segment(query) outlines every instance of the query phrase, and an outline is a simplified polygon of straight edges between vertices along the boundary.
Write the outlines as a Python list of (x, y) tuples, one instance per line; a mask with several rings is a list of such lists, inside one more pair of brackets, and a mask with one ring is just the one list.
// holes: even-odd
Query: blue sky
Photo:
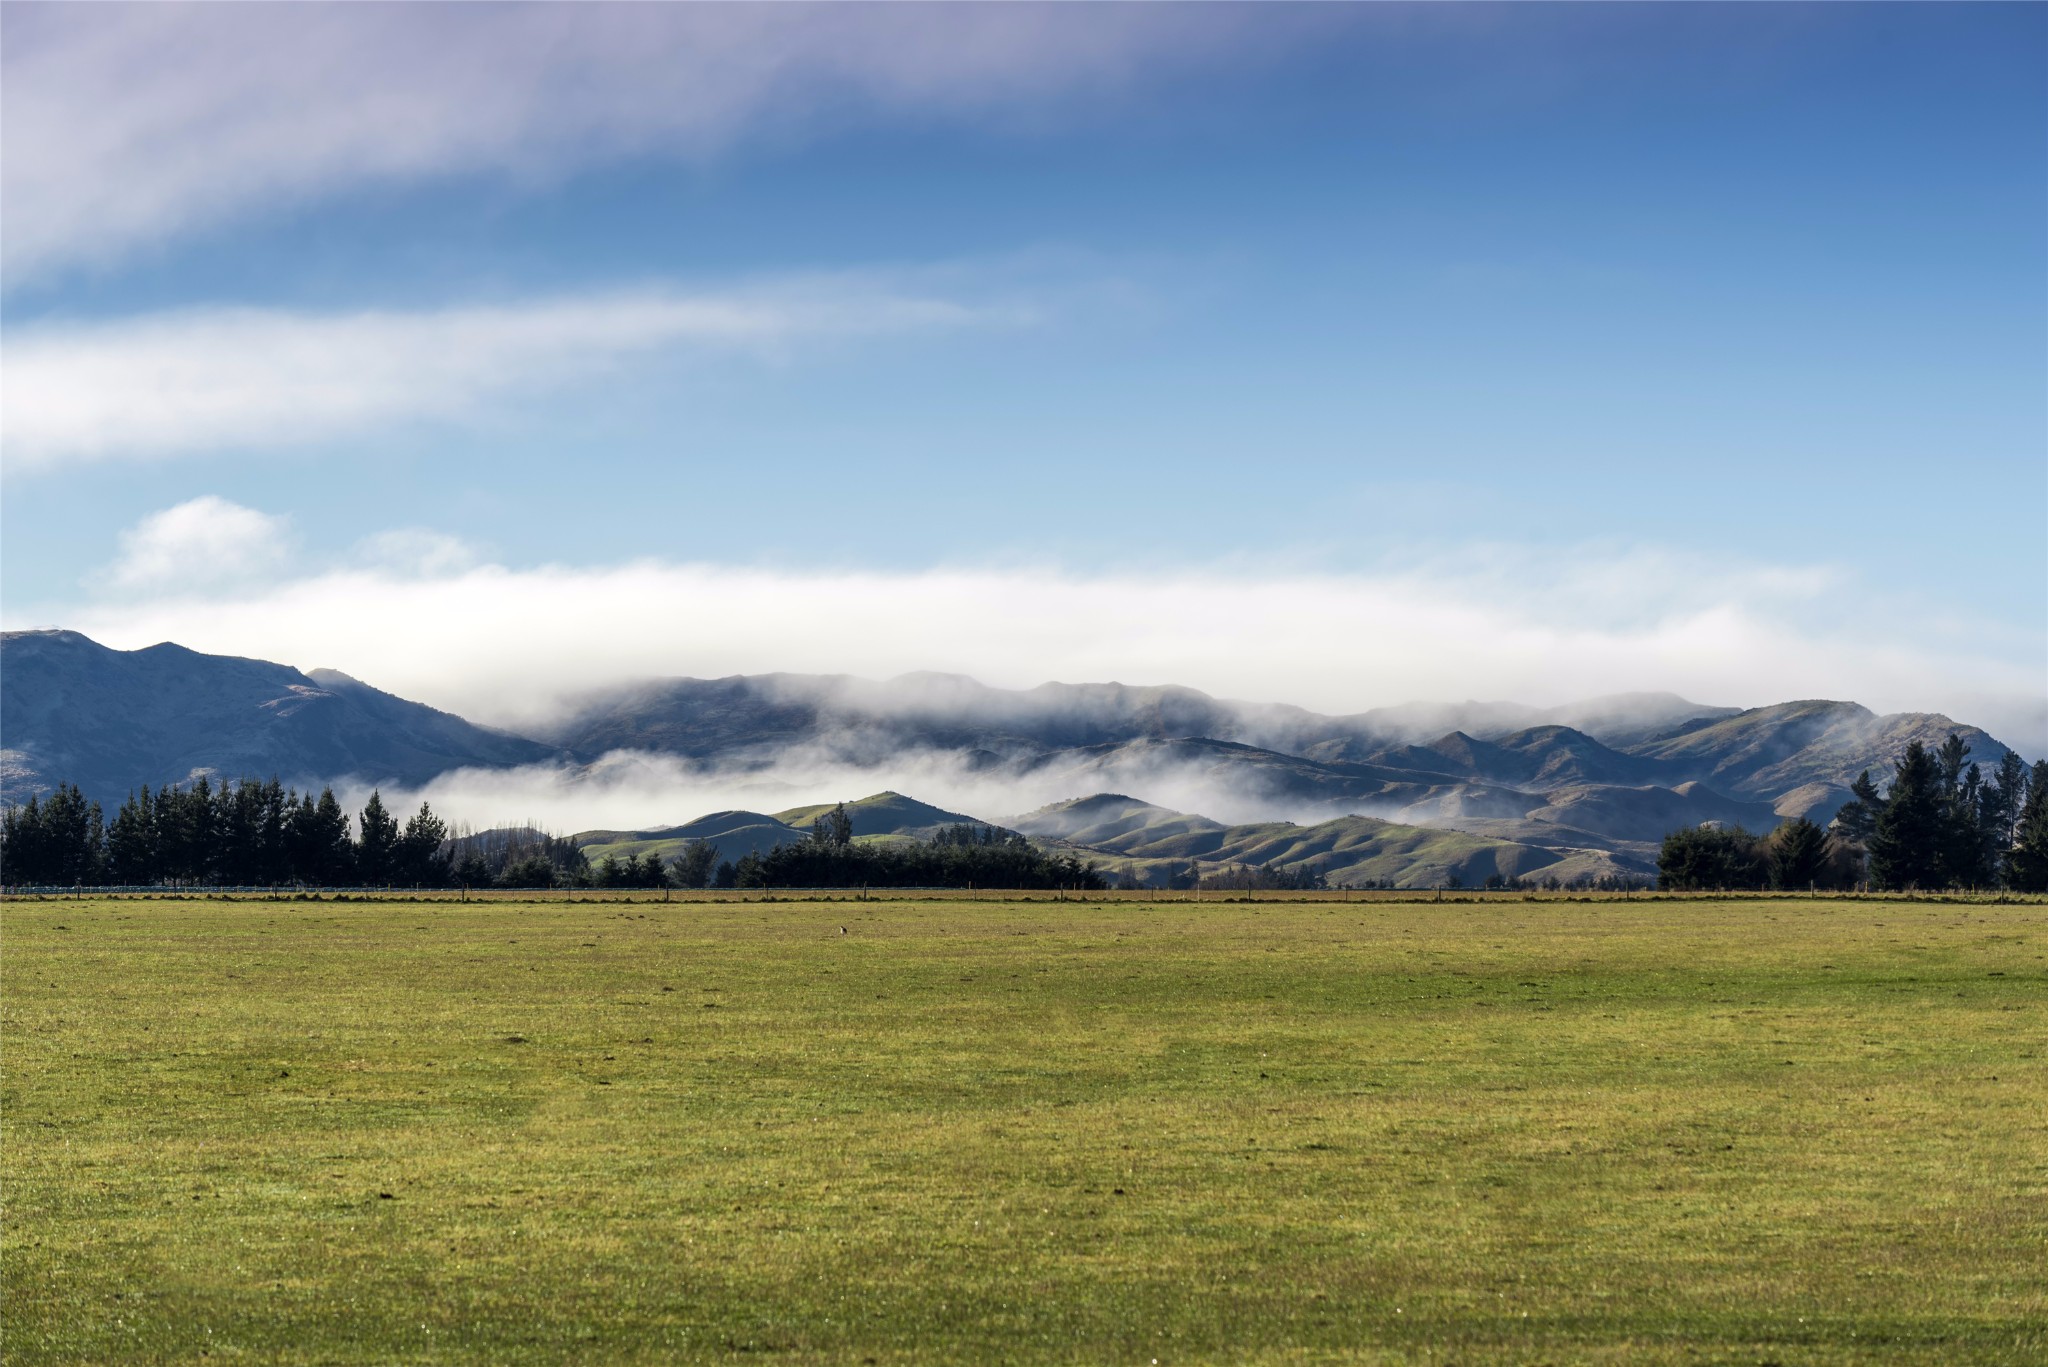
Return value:
[[(2037, 745), (2048, 663), (2048, 9), (2019, 5), (912, 9), (45, 9), (7, 6), (5, 620), (327, 664), (453, 707), (517, 710), (480, 671), (526, 671), (540, 690), (616, 673), (952, 667), (1017, 684), (1055, 676), (1180, 682), (1349, 710), (1430, 694), (1532, 699), (1656, 686), (1746, 705), (1817, 692), (1992, 720)], [(447, 603), (535, 602), (567, 583), (583, 594), (584, 672), (447, 637)], [(962, 581), (977, 584), (1031, 643), (968, 639), (928, 616)], [(1287, 634), (1203, 613), (1217, 587), (1266, 591)], [(899, 606), (847, 625), (814, 606), (854, 581)], [(1154, 605), (1137, 629), (1113, 600)]]

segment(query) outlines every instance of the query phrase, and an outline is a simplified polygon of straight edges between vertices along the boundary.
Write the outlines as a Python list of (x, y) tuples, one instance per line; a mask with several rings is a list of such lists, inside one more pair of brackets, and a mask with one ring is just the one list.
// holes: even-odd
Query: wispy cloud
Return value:
[(250, 309), (200, 309), (88, 324), (43, 324), (10, 330), (4, 345), (5, 454), (11, 471), (119, 457), (165, 457), (222, 448), (301, 446), (404, 419), (457, 417), (495, 398), (589, 375), (626, 357), (663, 348), (776, 355), (799, 343), (835, 338), (1029, 320), (1029, 305), (999, 301), (964, 302), (880, 276), (834, 275), (780, 281), (715, 294), (653, 288), (438, 310), (322, 314)]
[(1030, 686), (1048, 680), (1187, 684), (1224, 696), (1347, 712), (1416, 699), (1506, 698), (1545, 706), (1614, 692), (1672, 690), (1709, 703), (1754, 705), (1802, 697), (1852, 698), (1882, 710), (1945, 710), (1988, 727), (2012, 744), (2038, 750), (2043, 740), (2039, 639), (1990, 633), (1935, 640), (1885, 630), (1888, 603), (1829, 573), (1590, 548), (1576, 553), (1475, 556), (1456, 569), (1434, 566), (1371, 575), (1259, 569), (1079, 573), (1041, 566), (838, 571), (759, 568), (646, 560), (608, 566), (515, 568), (447, 559), (423, 569), (337, 567), (253, 589), (9, 608), (11, 624), (62, 622), (120, 647), (171, 639), (198, 649), (339, 667), (379, 686), (478, 719), (519, 727), (544, 716), (560, 695), (633, 677), (798, 671), (886, 677), (916, 670), (958, 671), (1001, 686)]
[(1238, 61), (1325, 21), (1320, 15), (1224, 6), (554, 5), (154, 5), (8, 6), (0, 96), (4, 111), (5, 267), (10, 280), (75, 263), (105, 261), (252, 213), (275, 212), (360, 188), (482, 172), (543, 183), (587, 163), (650, 152), (703, 158), (753, 137), (797, 137), (822, 120), (904, 115), (1062, 117), (1079, 97), (1122, 91), (1153, 74), (1211, 60)]
[(273, 575), (284, 565), (290, 541), (288, 520), (207, 494), (151, 515), (120, 535), (120, 557), (90, 582), (125, 595), (152, 595), (222, 588), (262, 575)]

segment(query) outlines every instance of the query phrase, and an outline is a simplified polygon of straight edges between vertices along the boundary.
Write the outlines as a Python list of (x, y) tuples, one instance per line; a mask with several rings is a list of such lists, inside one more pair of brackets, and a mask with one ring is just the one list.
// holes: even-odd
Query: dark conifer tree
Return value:
[(734, 864), (734, 880), (732, 886), (743, 889), (766, 887), (762, 855), (749, 850)]
[(1960, 780), (1945, 793), (1944, 825), (1941, 855), (1943, 882), (1948, 886), (1977, 888), (1994, 881), (1984, 832), (1982, 775), (1978, 766), (1972, 762), (1963, 770)]
[(1917, 740), (1910, 743), (1904, 756), (1896, 764), (1892, 786), (1875, 824), (1869, 847), (1871, 879), (1884, 889), (1934, 889), (1943, 885), (1942, 852), (1945, 844), (1947, 804), (1944, 800), (1941, 762)]
[(1782, 890), (1806, 889), (1821, 883), (1828, 864), (1829, 856), (1826, 833), (1818, 826), (1805, 818), (1794, 818), (1780, 825), (1765, 843), (1772, 887)]
[(718, 858), (716, 847), (708, 841), (697, 840), (688, 844), (674, 865), (676, 885), (683, 888), (704, 888), (709, 884)]
[(301, 866), (299, 875), (304, 881), (321, 886), (348, 886), (354, 881), (354, 845), (350, 838), (348, 818), (330, 788), (324, 788), (316, 802), (309, 795), (301, 809), (305, 822), (303, 853), (306, 862)]
[(1851, 797), (1837, 812), (1833, 821), (1834, 828), (1845, 840), (1860, 847), (1866, 846), (1874, 831), (1876, 820), (1884, 801), (1868, 770), (1864, 770), (1851, 786)]
[(1987, 860), (1995, 882), (2004, 884), (2008, 857), (2016, 841), (2020, 819), (2025, 806), (2029, 787), (2027, 766), (2016, 752), (2006, 751), (1985, 789), (1980, 808), (1982, 834)]
[(122, 804), (108, 830), (108, 878), (113, 883), (127, 885), (153, 885), (160, 880), (156, 842), (154, 797), (146, 784)]
[(217, 856), (213, 791), (209, 778), (203, 776), (189, 789), (173, 787), (158, 792), (157, 828), (160, 876), (173, 883), (203, 883), (213, 878)]
[(93, 885), (103, 882), (104, 816), (98, 802), (89, 802), (75, 785), (63, 785), (44, 798), (31, 797), (27, 804), (9, 808), (0, 822), (0, 880), (15, 886), (68, 886)]
[(410, 818), (398, 839), (394, 857), (394, 879), (404, 886), (439, 887), (446, 881), (448, 866), (441, 850), (447, 835), (446, 824), (433, 813), (428, 803), (422, 802), (420, 809)]
[(2018, 823), (2016, 835), (2008, 860), (2008, 885), (2017, 890), (2027, 892), (2048, 892), (2048, 761), (2040, 761), (2032, 767), (2026, 796)]
[(358, 881), (367, 886), (385, 885), (393, 880), (399, 839), (399, 826), (382, 803), (380, 792), (374, 789), (358, 819), (358, 835), (356, 843), (356, 874)]

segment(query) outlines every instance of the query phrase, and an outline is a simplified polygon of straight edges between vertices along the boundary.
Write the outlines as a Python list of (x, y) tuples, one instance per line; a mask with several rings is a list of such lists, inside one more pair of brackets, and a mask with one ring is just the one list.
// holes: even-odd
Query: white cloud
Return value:
[(478, 406), (581, 375), (641, 352), (675, 346), (774, 355), (804, 340), (1030, 320), (1029, 308), (1002, 301), (969, 303), (903, 287), (881, 276), (839, 275), (783, 280), (718, 294), (651, 289), (432, 311), (314, 314), (248, 309), (199, 309), (91, 324), (46, 324), (10, 329), (4, 344), (5, 450), (10, 471), (118, 457), (163, 457), (226, 447), (285, 446), (317, 441), (397, 420), (463, 415)]
[(361, 187), (480, 172), (541, 182), (592, 161), (653, 152), (704, 158), (753, 136), (785, 137), (860, 114), (1067, 117), (1079, 96), (1120, 91), (1154, 72), (1216, 57), (1234, 62), (1327, 20), (1315, 14), (1218, 6), (518, 5), (181, 5), (8, 6), (1, 85), (8, 278), (119, 255), (251, 213), (274, 212)]
[(120, 557), (96, 578), (97, 584), (126, 595), (146, 595), (220, 588), (278, 572), (285, 563), (289, 547), (289, 523), (286, 517), (267, 514), (208, 494), (149, 516), (120, 535)]
[(373, 534), (357, 543), (354, 558), (364, 567), (399, 575), (441, 575), (470, 568), (481, 559), (479, 548), (459, 537), (425, 528), (401, 528)]
[(594, 829), (632, 830), (679, 823), (718, 810), (778, 811), (821, 802), (852, 800), (888, 789), (979, 820), (1002, 822), (1036, 808), (1107, 786), (1177, 810), (1195, 812), (1228, 822), (1283, 820), (1314, 822), (1349, 811), (1398, 819), (1399, 810), (1376, 812), (1361, 802), (1322, 803), (1250, 790), (1240, 778), (1198, 763), (1133, 762), (1079, 775), (1059, 767), (1025, 773), (980, 771), (957, 754), (931, 751), (898, 754), (879, 764), (858, 765), (800, 751), (780, 755), (770, 769), (749, 771), (641, 751), (618, 751), (590, 765), (539, 764), (501, 770), (453, 769), (414, 789), (379, 781), (372, 776), (350, 776), (335, 785), (345, 807), (356, 810), (378, 786), (387, 805), (406, 812), (425, 800), (446, 818), (478, 828), (531, 824), (559, 832)]
[(1986, 631), (1923, 642), (1889, 628), (1888, 605), (1823, 572), (1687, 562), (1668, 555), (1589, 550), (1567, 555), (1476, 555), (1456, 572), (1434, 566), (1371, 576), (1260, 569), (1078, 573), (1042, 567), (843, 571), (753, 568), (647, 560), (613, 566), (514, 568), (485, 564), (427, 574), (341, 568), (244, 592), (9, 610), (12, 621), (61, 622), (118, 647), (172, 639), (196, 649), (339, 667), (380, 687), (481, 720), (517, 727), (545, 713), (561, 693), (635, 677), (796, 671), (885, 677), (916, 670), (958, 671), (1004, 687), (1053, 680), (1188, 684), (1220, 695), (1346, 712), (1410, 700), (1511, 699), (1544, 706), (1613, 692), (1670, 690), (1709, 703), (1755, 705), (1803, 697), (1851, 698), (1881, 710), (1947, 710), (2025, 748), (2042, 744), (2041, 640)]

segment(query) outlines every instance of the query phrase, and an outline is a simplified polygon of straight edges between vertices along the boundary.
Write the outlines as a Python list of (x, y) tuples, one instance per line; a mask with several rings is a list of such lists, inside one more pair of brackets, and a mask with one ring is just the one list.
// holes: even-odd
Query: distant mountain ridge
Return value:
[(168, 642), (135, 651), (113, 651), (76, 632), (53, 630), (0, 633), (0, 798), (18, 800), (68, 781), (110, 806), (137, 786), (273, 775), (302, 785), (359, 774), (401, 784), (423, 784), (442, 772), (465, 766), (498, 767), (545, 762), (558, 757), (555, 749), (387, 694), (334, 670), (310, 672), (261, 660), (205, 655)]
[[(1880, 716), (1854, 703), (1811, 699), (1749, 709), (1704, 706), (1670, 694), (1625, 694), (1544, 710), (1506, 703), (1417, 704), (1333, 717), (1289, 705), (1235, 702), (1176, 685), (1056, 684), (1006, 691), (958, 675), (920, 674), (883, 682), (840, 676), (785, 674), (643, 681), (582, 696), (532, 739), (489, 729), (380, 691), (341, 673), (197, 653), (172, 644), (116, 652), (68, 630), (0, 635), (0, 798), (18, 800), (67, 780), (110, 807), (135, 786), (272, 775), (303, 784), (339, 780), (417, 787), (450, 770), (591, 765), (622, 749), (671, 756), (700, 771), (745, 776), (812, 764), (855, 773), (913, 759), (923, 771), (968, 775), (978, 790), (1081, 794), (1132, 793), (1258, 827), (1282, 815), (1312, 827), (1341, 817), (1449, 831), (1602, 867), (1642, 870), (1673, 826), (1713, 821), (1762, 829), (1795, 814), (1826, 822), (1864, 768), (1882, 779), (1909, 743), (1960, 734), (1981, 764), (1995, 764), (2006, 748), (1980, 730), (1932, 713)], [(898, 794), (879, 794), (854, 813), (857, 834), (921, 834), (966, 817)], [(762, 848), (800, 835), (816, 808), (728, 815), (741, 824), (716, 834), (721, 848)], [(603, 834), (608, 844), (680, 843), (702, 836), (682, 826)]]
[(613, 750), (650, 750), (698, 759), (740, 759), (806, 745), (855, 763), (908, 747), (982, 753), (992, 763), (1050, 751), (1133, 741), (1200, 737), (1331, 762), (1362, 761), (1391, 746), (1435, 739), (1462, 730), (1487, 740), (1542, 727), (1583, 728), (1602, 743), (1632, 743), (1685, 725), (1735, 715), (1739, 709), (1700, 706), (1671, 694), (1624, 694), (1546, 710), (1505, 703), (1413, 704), (1344, 716), (1327, 716), (1291, 705), (1223, 700), (1187, 687), (1049, 683), (1025, 690), (996, 689), (963, 676), (923, 673), (878, 682), (849, 676), (784, 674), (648, 680), (601, 690), (570, 699), (561, 718), (535, 731), (536, 736), (590, 762)]

